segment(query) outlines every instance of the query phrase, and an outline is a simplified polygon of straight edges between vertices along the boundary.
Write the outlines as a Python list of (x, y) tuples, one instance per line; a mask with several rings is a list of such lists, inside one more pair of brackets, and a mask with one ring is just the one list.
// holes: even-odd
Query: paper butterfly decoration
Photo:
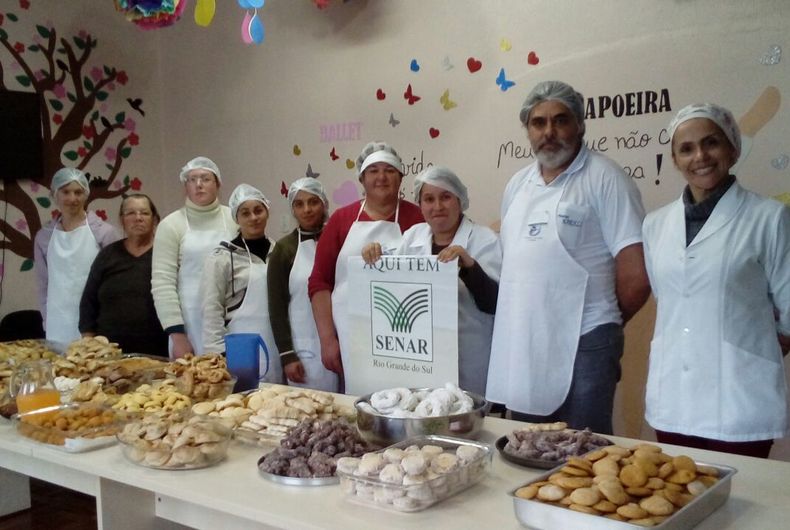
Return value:
[(333, 147), (330, 153), (331, 160), (334, 161), (338, 159), (340, 157), (336, 154), (336, 150), (335, 147)]
[(409, 83), (406, 90), (404, 93), (404, 99), (406, 99), (407, 100), (409, 105), (412, 105), (421, 99), (422, 98), (413, 94), (411, 85)]
[(288, 188), (283, 180), (282, 182), (281, 180), (281, 185), (280, 192), (283, 196), (287, 198), (288, 192)]
[(311, 164), (308, 164), (307, 170), (306, 171), (305, 176), (309, 178), (318, 178), (320, 175), (320, 173), (317, 173), (312, 170)]
[(393, 113), (391, 113), (389, 119), (389, 123), (393, 128), (400, 124), (400, 121), (395, 118)]
[(506, 79), (506, 76), (504, 68), (501, 68), (499, 73), (496, 79), (496, 83), (500, 88), (504, 92), (515, 85), (516, 83), (513, 81)]
[(440, 101), (445, 111), (449, 111), (453, 108), (457, 107), (457, 103), (450, 100), (449, 89), (446, 89), (440, 98)]

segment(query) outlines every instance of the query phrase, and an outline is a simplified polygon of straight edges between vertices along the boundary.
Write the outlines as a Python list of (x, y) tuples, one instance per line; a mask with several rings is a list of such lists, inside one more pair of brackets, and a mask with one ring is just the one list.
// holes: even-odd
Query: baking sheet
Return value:
[[(539, 501), (523, 499), (515, 496), (515, 491), (528, 484), (548, 479), (552, 474), (559, 471), (565, 464), (561, 464), (531, 481), (516, 488), (508, 493), (513, 499), (516, 517), (522, 525), (535, 530), (554, 530), (560, 528), (566, 529), (576, 528), (588, 530), (634, 530), (644, 528), (638, 525), (609, 519), (602, 516), (585, 514)], [(730, 466), (696, 462), (698, 466), (702, 465), (716, 468), (719, 472), (719, 481), (663, 522), (653, 527), (662, 530), (687, 530), (695, 526), (727, 501), (730, 493), (732, 476), (738, 471)]]

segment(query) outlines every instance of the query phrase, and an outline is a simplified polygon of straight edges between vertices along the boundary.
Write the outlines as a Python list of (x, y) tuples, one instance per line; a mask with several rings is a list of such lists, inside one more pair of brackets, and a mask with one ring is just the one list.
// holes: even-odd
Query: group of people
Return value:
[[(506, 408), (513, 419), (528, 421), (565, 421), (571, 426), (611, 434), (613, 403), (624, 345), (623, 326), (645, 303), (652, 290), (657, 302), (657, 319), (651, 345), (645, 415), (660, 441), (767, 458), (774, 438), (789, 433), (783, 358), (790, 348), (790, 208), (745, 190), (730, 171), (740, 156), (741, 134), (730, 111), (709, 103), (682, 108), (670, 125), (672, 160), (687, 182), (680, 199), (646, 216), (637, 187), (616, 162), (585, 147), (584, 98), (570, 86), (558, 81), (540, 82), (528, 95), (519, 113), (536, 161), (513, 175), (502, 198), (500, 234), (473, 222), (465, 213), (470, 203), (467, 189), (456, 172), (433, 165), (415, 177), (412, 203), (401, 196), (404, 166), (396, 150), (382, 141), (366, 144), (355, 164), (365, 197), (330, 214), (326, 193), (317, 179), (301, 178), (290, 186), (287, 197), (298, 227), (275, 243), (266, 234), (270, 203), (261, 191), (245, 183), (237, 186), (225, 207), (219, 203), (220, 171), (209, 158), (195, 158), (180, 171), (187, 204), (161, 221), (150, 198), (137, 194), (123, 199), (120, 219), (127, 237), (120, 241), (110, 226), (84, 210), (89, 185), (80, 171), (64, 168), (54, 176), (52, 189), (61, 215), (37, 234), (35, 249), (40, 302), (48, 338), (62, 342), (100, 332), (132, 349), (180, 357), (186, 353), (225, 352), (224, 335), (237, 332), (260, 333), (270, 352), (265, 380), (338, 392), (355, 374), (344, 371), (350, 350), (348, 257), (359, 256), (371, 264), (385, 254), (430, 255), (458, 263), (458, 376), (460, 386)], [(75, 300), (79, 300), (79, 323), (73, 318)], [(121, 330), (124, 321), (136, 328)]]

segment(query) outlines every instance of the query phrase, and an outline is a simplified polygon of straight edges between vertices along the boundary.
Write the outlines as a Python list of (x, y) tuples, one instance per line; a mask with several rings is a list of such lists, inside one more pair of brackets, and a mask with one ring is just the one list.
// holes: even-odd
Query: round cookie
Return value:
[(664, 497), (658, 495), (654, 495), (643, 499), (639, 502), (639, 506), (651, 515), (671, 515), (674, 511), (674, 505)]

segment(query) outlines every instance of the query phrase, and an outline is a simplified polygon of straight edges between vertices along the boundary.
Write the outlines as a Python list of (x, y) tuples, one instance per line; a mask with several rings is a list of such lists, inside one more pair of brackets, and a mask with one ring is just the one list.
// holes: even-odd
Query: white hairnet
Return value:
[(723, 107), (714, 104), (706, 103), (700, 104), (692, 104), (682, 108), (670, 123), (668, 128), (668, 132), (671, 140), (673, 138), (678, 126), (686, 121), (697, 118), (703, 118), (708, 119), (713, 122), (720, 128), (736, 151), (736, 159), (741, 155), (741, 134), (737, 123), (730, 111)]
[(419, 205), (420, 194), (423, 184), (429, 184), (450, 192), (460, 199), (461, 209), (464, 212), (469, 206), (469, 202), (467, 189), (456, 174), (448, 168), (439, 166), (431, 166), (419, 174), (415, 179), (414, 184), (414, 199)]
[(201, 156), (191, 159), (181, 170), (179, 176), (181, 183), (186, 183), (189, 171), (197, 169), (204, 169), (212, 172), (216, 176), (218, 183), (222, 182), (221, 174), (217, 165), (210, 159), (206, 157)]
[(268, 200), (260, 190), (248, 184), (242, 183), (234, 189), (229, 199), (229, 207), (230, 207), (233, 219), (236, 220), (238, 211), (241, 205), (246, 201), (253, 200), (260, 202), (269, 210), (270, 208), (270, 204)]
[(532, 109), (539, 104), (546, 101), (558, 101), (567, 107), (574, 115), (581, 129), (580, 133), (583, 137), (585, 131), (584, 118), (584, 99), (582, 95), (574, 90), (570, 85), (560, 81), (546, 81), (537, 84), (528, 95), (524, 102), (520, 111), (519, 117), (522, 124), (526, 126)]
[(376, 162), (384, 162), (394, 166), (401, 174), (405, 173), (402, 161), (395, 149), (385, 142), (373, 141), (366, 145), (356, 160), (357, 174), (361, 177), (365, 169)]
[(80, 170), (75, 168), (65, 167), (58, 170), (53, 176), (50, 189), (51, 196), (55, 196), (56, 191), (71, 182), (76, 182), (87, 192), (89, 192), (89, 184), (86, 175)]
[(290, 207), (293, 208), (293, 203), (299, 191), (304, 191), (320, 198), (324, 205), (324, 221), (328, 220), (329, 210), (328, 200), (326, 196), (325, 191), (322, 185), (316, 178), (308, 177), (302, 177), (291, 184), (289, 188), (287, 197)]

